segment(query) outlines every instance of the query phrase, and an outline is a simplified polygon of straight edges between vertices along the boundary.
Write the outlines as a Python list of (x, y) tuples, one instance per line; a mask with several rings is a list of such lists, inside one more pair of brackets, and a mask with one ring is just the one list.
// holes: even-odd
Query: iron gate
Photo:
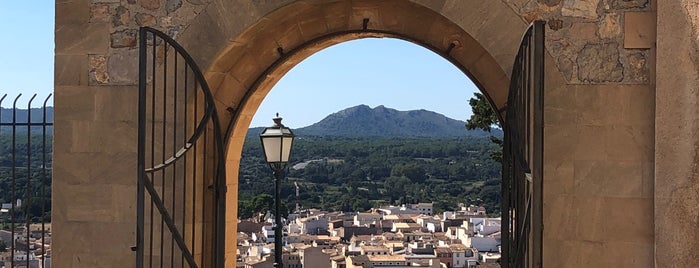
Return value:
[[(41, 267), (50, 261), (50, 238), (51, 184), (53, 125), (53, 109), (46, 106), (51, 97), (51, 93), (46, 97), (41, 108), (32, 108), (32, 104), (38, 95), (34, 94), (26, 103), (27, 110), (19, 108), (18, 103), (22, 98), (22, 94), (18, 94), (12, 103), (12, 108), (8, 109), (0, 108), (0, 204), (0, 241), (3, 245), (0, 252), (9, 251), (9, 259), (0, 257), (0, 266), (11, 267)], [(0, 106), (2, 106), (8, 95), (4, 93), (0, 98)]]
[(503, 155), (502, 206), (502, 259), (501, 264), (504, 268), (515, 267), (542, 267), (542, 224), (543, 158), (543, 120), (544, 58), (544, 21), (535, 21), (529, 26), (522, 39), (519, 50), (514, 62), (508, 98), (504, 131)]
[(137, 220), (136, 267), (223, 267), (224, 253), (225, 185), (223, 143), (219, 121), (211, 92), (200, 70), (190, 55), (170, 37), (154, 28), (142, 27), (139, 34), (139, 107)]

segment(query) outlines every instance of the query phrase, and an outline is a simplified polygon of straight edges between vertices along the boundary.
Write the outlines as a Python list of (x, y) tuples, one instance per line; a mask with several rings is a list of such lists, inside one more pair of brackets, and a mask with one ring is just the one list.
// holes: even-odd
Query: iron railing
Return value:
[[(50, 240), (51, 182), (53, 126), (53, 108), (46, 106), (51, 98), (51, 93), (44, 99), (43, 104), (40, 108), (32, 108), (33, 103), (37, 96), (35, 93), (28, 101), (22, 98), (22, 94), (17, 94), (10, 109), (0, 108), (0, 200), (2, 206), (0, 212), (0, 239), (3, 243), (5, 249), (0, 252), (0, 263), (7, 267), (42, 267), (50, 261)], [(0, 99), (0, 107), (8, 100), (8, 94), (1, 94)], [(17, 105), (21, 102), (26, 104), (26, 111)]]
[(542, 263), (543, 199), (543, 116), (544, 64), (544, 21), (535, 21), (529, 27), (524, 35), (513, 66), (506, 113), (504, 132), (503, 156), (502, 205), (502, 257), (501, 264), (503, 268), (542, 267)]
[(169, 36), (154, 29), (145, 27), (140, 29), (139, 82), (138, 177), (137, 210), (136, 267), (223, 267), (224, 253), (225, 190), (222, 135), (211, 92), (200, 70), (189, 54)]

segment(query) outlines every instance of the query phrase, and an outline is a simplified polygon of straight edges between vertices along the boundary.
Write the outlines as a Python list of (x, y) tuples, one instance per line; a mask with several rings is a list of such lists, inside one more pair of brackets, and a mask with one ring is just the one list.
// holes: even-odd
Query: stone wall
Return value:
[(658, 14), (657, 19), (658, 35), (657, 40), (658, 44), (655, 128), (656, 133), (655, 146), (656, 150), (655, 167), (655, 211), (656, 266), (661, 267), (699, 267), (699, 207), (699, 133), (699, 68), (699, 2), (688, 0), (674, 0), (672, 1), (658, 1)]
[[(647, 84), (649, 80), (649, 69), (648, 62), (650, 46), (637, 41), (626, 39), (624, 28), (627, 23), (633, 24), (638, 22), (629, 22), (636, 13), (650, 10), (650, 0), (511, 0), (507, 3), (528, 21), (538, 19), (545, 20), (548, 26), (547, 39), (547, 50), (555, 60), (555, 64), (562, 73), (569, 84)], [(654, 27), (654, 25), (643, 25), (639, 27)]]
[[(271, 73), (264, 70), (278, 59), (277, 46), (288, 52), (318, 36), (361, 27), (363, 18), (370, 18), (369, 28), (395, 31), (443, 51), (452, 43), (459, 45), (448, 55), (477, 81), (500, 109), (505, 103), (507, 77), (523, 30), (527, 23), (536, 19), (547, 20), (547, 57), (545, 127), (544, 259), (546, 267), (666, 267), (677, 263), (696, 266), (686, 239), (696, 238), (697, 179), (695, 175), (696, 129), (696, 41), (686, 36), (697, 36), (697, 7), (689, 0), (675, 0), (658, 10), (658, 92), (655, 91), (655, 22), (654, 3), (647, 0), (516, 0), (487, 1), (431, 0), (352, 1), (290, 0), (56, 0), (55, 123), (53, 205), (53, 260), (55, 267), (133, 267), (135, 233), (137, 27), (150, 25), (171, 35), (194, 55), (214, 88), (220, 111), (239, 111), (237, 116), (221, 113), (225, 119), (237, 118), (230, 140), (227, 163), (229, 189), (236, 189), (238, 165), (244, 134), (252, 115), (275, 81), (298, 62), (321, 48), (362, 36), (345, 36), (309, 47)], [(237, 192), (229, 190), (227, 222), (236, 223)]]

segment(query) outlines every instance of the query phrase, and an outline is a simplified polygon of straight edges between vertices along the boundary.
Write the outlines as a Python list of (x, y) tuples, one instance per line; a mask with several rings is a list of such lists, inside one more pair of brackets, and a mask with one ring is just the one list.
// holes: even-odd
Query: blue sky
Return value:
[(20, 102), (24, 108), (32, 93), (37, 93), (42, 102), (48, 94), (53, 91), (54, 39), (54, 1), (44, 0), (18, 1), (0, 0), (0, 95), (8, 94), (7, 99), (3, 103), (3, 107), (11, 106), (11, 102), (18, 93), (24, 93)]
[[(299, 64), (283, 77), (267, 96), (252, 121), (251, 126), (269, 126), (275, 113), (280, 112), (285, 124), (293, 128), (303, 127), (319, 121), (331, 113), (353, 106), (364, 104), (374, 107), (380, 105), (400, 110), (424, 109), (444, 114), (454, 119), (465, 120), (471, 115), (468, 100), (477, 89), (463, 73), (446, 60), (426, 49), (405, 41), (387, 38), (383, 39), (364, 39), (347, 42), (324, 49)], [(43, 0), (29, 1), (18, 1), (0, 0), (0, 95), (8, 92), (8, 98), (20, 92), (25, 94), (38, 93), (41, 100), (53, 90), (53, 61), (54, 1)], [(6, 108), (9, 104), (7, 100), (3, 104)]]

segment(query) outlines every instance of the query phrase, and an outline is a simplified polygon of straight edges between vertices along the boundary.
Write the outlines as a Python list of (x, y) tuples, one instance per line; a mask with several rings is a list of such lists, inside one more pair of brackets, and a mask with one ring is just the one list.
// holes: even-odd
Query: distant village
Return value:
[[(28, 226), (25, 224), (15, 226), (14, 231), (10, 227), (10, 211), (12, 208), (13, 203), (2, 203), (0, 206), (0, 268), (9, 268), (12, 263), (17, 264), (13, 267), (40, 268), (50, 268), (51, 256), (50, 244), (51, 242), (51, 224), (31, 224)], [(21, 199), (17, 199), (15, 207), (22, 207), (22, 203)], [(13, 240), (16, 247), (14, 253), (10, 247)]]
[[(367, 212), (327, 212), (316, 209), (298, 210), (282, 220), (283, 232), (283, 268), (318, 267), (349, 268), (376, 268), (385, 267), (398, 268), (407, 267), (454, 268), (499, 267), (501, 232), (501, 218), (488, 218), (486, 207), (460, 204), (460, 210), (444, 212), (440, 215), (433, 215), (433, 203), (420, 203), (398, 206), (390, 206), (374, 208)], [(238, 268), (261, 268), (274, 267), (274, 217), (270, 212), (256, 220), (240, 221), (238, 225), (237, 248)]]

